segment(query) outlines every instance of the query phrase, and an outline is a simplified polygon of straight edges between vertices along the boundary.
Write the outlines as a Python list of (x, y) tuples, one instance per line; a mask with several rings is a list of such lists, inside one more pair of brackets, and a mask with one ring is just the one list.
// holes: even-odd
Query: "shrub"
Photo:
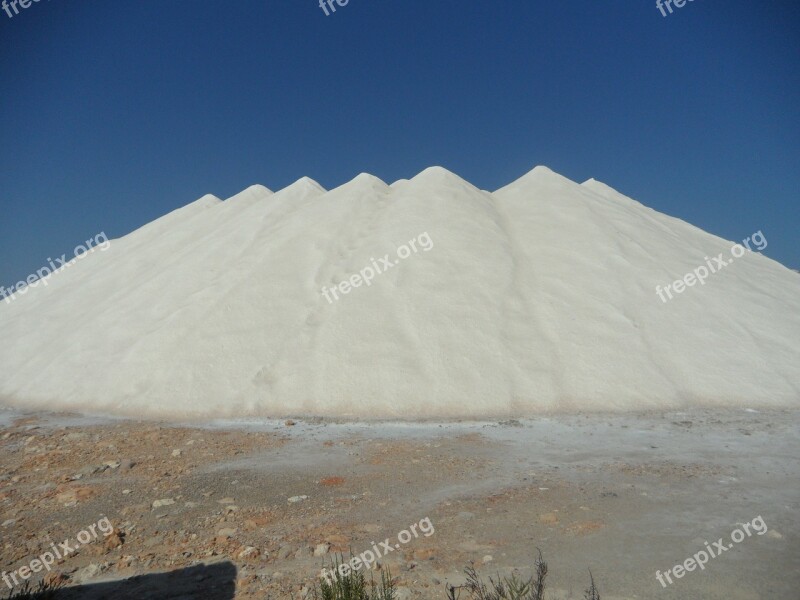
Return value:
[(17, 592), (11, 591), (7, 597), (7, 600), (55, 600), (58, 596), (56, 592), (63, 585), (59, 582), (53, 583), (47, 583), (43, 581), (39, 582), (35, 589), (32, 589), (29, 581), (27, 581)]
[[(496, 580), (489, 576), (489, 585), (485, 584), (474, 568), (470, 566), (465, 569), (467, 580), (464, 585), (456, 587), (451, 585), (447, 586), (447, 600), (459, 600), (461, 592), (465, 590), (470, 600), (544, 600), (545, 586), (545, 581), (548, 571), (547, 564), (543, 559), (541, 551), (537, 549), (538, 555), (534, 563), (532, 576), (526, 580), (518, 578), (515, 573), (510, 577), (502, 577), (498, 575)], [(590, 570), (590, 586), (585, 592), (585, 600), (601, 600)]]
[(330, 570), (338, 576), (330, 582), (325, 579), (321, 579), (318, 589), (316, 582), (312, 590), (313, 600), (396, 600), (395, 588), (391, 573), (387, 570), (381, 572), (381, 582), (377, 585), (371, 573), (369, 583), (367, 583), (363, 570), (355, 571), (351, 570), (346, 576), (338, 575), (338, 568), (343, 561), (343, 556), (338, 559), (334, 558), (331, 565)]

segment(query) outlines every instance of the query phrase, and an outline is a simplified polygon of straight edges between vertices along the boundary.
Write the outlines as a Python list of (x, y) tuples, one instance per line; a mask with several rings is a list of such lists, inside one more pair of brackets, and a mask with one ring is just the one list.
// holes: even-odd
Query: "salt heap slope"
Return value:
[[(0, 404), (154, 417), (180, 417), (316, 415), (365, 418), (493, 417), (560, 411), (656, 409), (696, 405), (800, 406), (800, 276), (774, 261), (751, 252), (665, 304), (654, 290), (683, 276), (720, 252), (729, 257), (732, 244), (679, 220), (655, 212), (595, 181), (579, 184), (539, 167), (496, 193), (483, 192), (441, 167), (391, 185), (365, 174), (329, 192), (307, 178), (275, 193), (257, 185), (224, 202), (210, 195), (119, 239), (9, 303), (0, 302)], [(418, 250), (372, 281), (329, 303), (320, 290), (334, 287), (387, 254), (397, 262), (397, 248), (427, 232), (433, 247)]]

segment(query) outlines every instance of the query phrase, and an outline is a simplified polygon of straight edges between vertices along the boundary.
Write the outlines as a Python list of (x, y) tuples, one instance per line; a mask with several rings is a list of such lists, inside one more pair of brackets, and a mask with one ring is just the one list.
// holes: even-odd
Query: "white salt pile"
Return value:
[[(800, 406), (800, 275), (752, 251), (665, 303), (655, 292), (723, 252), (729, 261), (732, 243), (647, 208), (594, 180), (579, 185), (539, 166), (527, 175), (494, 193), (482, 191), (441, 167), (390, 185), (365, 174), (329, 192), (307, 178), (275, 193), (256, 185), (223, 202), (209, 195), (115, 241), (9, 303), (0, 302), (0, 404), (16, 407), (170, 417), (322, 415), (365, 418), (490, 417), (533, 414), (542, 411), (637, 410), (697, 405)], [(344, 294), (341, 284), (371, 265), (379, 266), (386, 253), (394, 265)], [(417, 250), (398, 258), (398, 248), (417, 239)], [(336, 300), (326, 299), (322, 289), (338, 289)]]

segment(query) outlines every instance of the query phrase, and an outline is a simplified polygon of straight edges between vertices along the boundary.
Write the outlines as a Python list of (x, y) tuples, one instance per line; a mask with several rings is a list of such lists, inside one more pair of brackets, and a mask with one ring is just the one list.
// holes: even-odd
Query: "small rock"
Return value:
[(99, 472), (103, 471), (107, 468), (105, 465), (99, 466), (94, 465), (90, 465), (80, 469), (77, 474), (72, 477), (78, 479), (79, 478), (85, 476), (90, 476)]
[(286, 559), (293, 554), (294, 550), (291, 546), (285, 545), (287, 546), (282, 546), (279, 550), (277, 555), (278, 559), (282, 560)]
[(144, 547), (151, 548), (162, 544), (164, 540), (163, 536), (158, 535), (150, 537), (144, 541)]
[(558, 516), (554, 512), (545, 513), (540, 515), (539, 519), (540, 523), (544, 524), (549, 525), (557, 524), (559, 521)]
[(227, 497), (217, 501), (218, 503), (223, 504), (234, 504), (235, 500), (231, 497)]
[(329, 551), (331, 546), (327, 543), (321, 543), (316, 546), (313, 552), (313, 556), (318, 557), (326, 555)]
[(225, 538), (229, 538), (235, 535), (237, 531), (237, 529), (233, 528), (223, 528), (219, 530), (218, 529), (217, 535), (220, 537)]
[(319, 483), (324, 486), (328, 486), (329, 487), (342, 485), (345, 481), (344, 477), (338, 476), (332, 476), (321, 479)]
[(766, 534), (768, 538), (777, 539), (782, 539), (783, 535), (778, 532), (774, 530), (769, 530)]
[(251, 546), (246, 546), (238, 555), (238, 559), (256, 558), (260, 555), (260, 551), (256, 548)]
[(115, 470), (120, 467), (121, 463), (120, 461), (108, 461), (104, 463), (104, 466), (112, 470)]
[(302, 495), (300, 496), (293, 496), (289, 498), (288, 497), (288, 502), (291, 503), (297, 503), (308, 499), (308, 495)]
[(69, 579), (65, 574), (53, 572), (49, 572), (44, 578), (43, 580), (46, 585), (53, 588), (57, 587), (61, 587), (67, 583)]
[(115, 529), (107, 538), (104, 544), (105, 550), (110, 550), (115, 549), (121, 547), (124, 543), (124, 535), (119, 529)]
[(15, 524), (16, 523), (16, 519), (8, 519), (2, 523), (2, 527), (4, 528), (9, 527)]
[(493, 561), (493, 557), (490, 555), (485, 555), (484, 557), (483, 555), (482, 562), (483, 564), (487, 564)]
[(286, 426), (292, 426), (296, 425), (295, 421), (291, 420), (287, 420), (285, 423)]
[(177, 457), (181, 456), (182, 452), (182, 450), (178, 449), (176, 449), (172, 451), (172, 457)]
[(436, 551), (432, 548), (423, 549), (417, 550), (413, 552), (413, 559), (420, 561), (431, 560), (435, 557)]
[(126, 489), (122, 490), (122, 492), (123, 495), (127, 495), (131, 493), (132, 493), (130, 489)]
[(94, 563), (92, 563), (77, 571), (75, 577), (75, 581), (79, 583), (84, 583), (98, 576), (102, 572), (101, 565)]
[(154, 509), (175, 504), (175, 500), (171, 498), (161, 499), (157, 500), (152, 503), (152, 508)]

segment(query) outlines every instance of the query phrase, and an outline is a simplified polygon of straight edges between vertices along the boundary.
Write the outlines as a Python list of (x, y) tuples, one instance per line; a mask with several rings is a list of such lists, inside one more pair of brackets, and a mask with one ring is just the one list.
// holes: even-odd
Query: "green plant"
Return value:
[(330, 571), (338, 576), (329, 580), (321, 579), (318, 589), (316, 582), (312, 589), (313, 599), (318, 600), (395, 600), (396, 596), (394, 582), (388, 569), (381, 572), (381, 582), (377, 584), (371, 574), (369, 584), (362, 570), (355, 571), (351, 570), (346, 576), (338, 575), (339, 566), (344, 562), (342, 556), (332, 561)]
[(57, 590), (63, 585), (60, 583), (46, 583), (40, 580), (35, 589), (32, 589), (30, 582), (26, 581), (22, 587), (15, 592), (13, 591), (7, 596), (7, 600), (55, 600), (57, 597)]
[(590, 581), (590, 586), (585, 592), (585, 600), (601, 600), (599, 593), (595, 585), (591, 571), (589, 569)]
[[(450, 585), (446, 588), (448, 600), (459, 600), (461, 592), (465, 591), (471, 600), (545, 600), (545, 581), (548, 571), (547, 564), (543, 559), (541, 551), (537, 548), (538, 556), (534, 563), (533, 573), (528, 580), (518, 578), (516, 574), (512, 574), (511, 577), (502, 577), (498, 576), (496, 580), (489, 577), (489, 585), (485, 584), (474, 568), (470, 566), (465, 569), (466, 583), (457, 587)], [(585, 593), (585, 600), (601, 600), (590, 570), (590, 586)]]

